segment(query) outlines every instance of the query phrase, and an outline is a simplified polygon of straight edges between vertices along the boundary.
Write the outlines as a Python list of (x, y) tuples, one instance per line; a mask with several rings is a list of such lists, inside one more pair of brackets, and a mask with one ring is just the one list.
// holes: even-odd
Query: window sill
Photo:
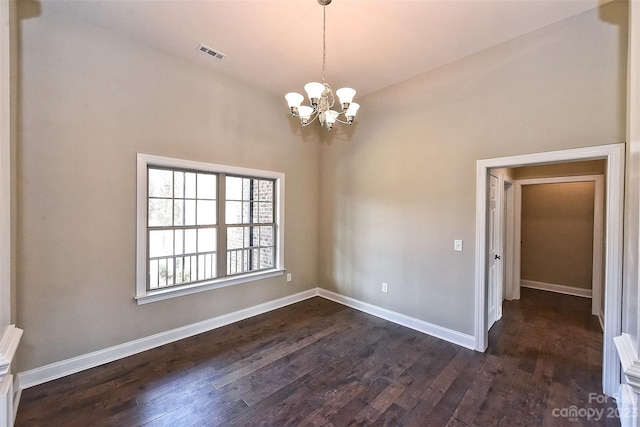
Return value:
[(168, 299), (211, 290), (239, 284), (260, 280), (283, 275), (286, 269), (274, 269), (270, 270), (219, 279), (208, 282), (158, 290), (148, 291), (144, 294), (139, 295), (134, 298), (138, 305), (145, 304)]

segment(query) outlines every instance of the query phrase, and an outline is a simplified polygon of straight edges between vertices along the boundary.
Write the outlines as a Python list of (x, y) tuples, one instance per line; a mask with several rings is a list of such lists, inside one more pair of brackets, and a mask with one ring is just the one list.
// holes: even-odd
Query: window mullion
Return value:
[(217, 277), (227, 277), (227, 237), (226, 214), (226, 174), (218, 174), (217, 189), (217, 196), (218, 216), (217, 220), (218, 224), (217, 259)]
[[(171, 259), (173, 275), (173, 283), (171, 283), (172, 286), (176, 284), (177, 275), (176, 254), (175, 247), (176, 237), (175, 220), (176, 216), (175, 207), (175, 171), (171, 171), (171, 210), (172, 216), (171, 220), (172, 228), (172, 249), (171, 253), (172, 255)], [(169, 272), (167, 272), (167, 286), (170, 286), (168, 282), (169, 278)]]

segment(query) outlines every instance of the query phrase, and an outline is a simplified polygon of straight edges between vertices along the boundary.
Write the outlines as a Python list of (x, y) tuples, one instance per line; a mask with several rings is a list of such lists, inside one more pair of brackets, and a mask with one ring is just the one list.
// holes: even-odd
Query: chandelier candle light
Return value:
[[(288, 103), (292, 116), (300, 118), (302, 126), (306, 126), (310, 124), (318, 117), (319, 123), (330, 131), (336, 121), (345, 124), (351, 125), (360, 106), (352, 101), (357, 91), (347, 87), (339, 89), (336, 92), (340, 102), (341, 111), (333, 110), (335, 100), (333, 92), (330, 86), (325, 79), (326, 37), (326, 6), (330, 4), (332, 0), (317, 0), (319, 4), (323, 6), (323, 47), (322, 70), (322, 83), (316, 82), (307, 83), (304, 88), (308, 96), (309, 100), (311, 106), (301, 105), (304, 99), (303, 95), (295, 92), (286, 93), (285, 98)], [(340, 115), (344, 115), (347, 120), (340, 120)]]

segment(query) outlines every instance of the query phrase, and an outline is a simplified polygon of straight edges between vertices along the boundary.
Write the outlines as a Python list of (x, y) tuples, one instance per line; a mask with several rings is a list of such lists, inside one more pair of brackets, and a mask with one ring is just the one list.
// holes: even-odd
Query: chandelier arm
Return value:
[(305, 127), (309, 125), (315, 121), (319, 116), (319, 113), (316, 109), (313, 114), (313, 118), (312, 118), (305, 123), (301, 123), (302, 127)]
[(336, 118), (336, 121), (342, 124), (351, 125), (352, 123), (347, 122), (349, 121), (344, 121), (338, 118)]

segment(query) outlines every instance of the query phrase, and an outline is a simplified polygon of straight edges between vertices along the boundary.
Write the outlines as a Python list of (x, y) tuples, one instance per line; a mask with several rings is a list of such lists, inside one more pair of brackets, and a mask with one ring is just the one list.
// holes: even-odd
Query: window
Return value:
[(217, 268), (217, 237), (218, 233), (216, 208), (217, 200), (217, 175), (209, 172), (206, 173), (147, 166), (147, 248), (148, 260), (147, 289), (151, 290), (189, 283), (200, 282), (218, 277)]
[(279, 173), (174, 159), (138, 153), (137, 222), (137, 274), (136, 297), (139, 304), (283, 274), (282, 257), (283, 226), (280, 216), (282, 209), (284, 174)]
[(275, 248), (274, 243), (275, 228), (274, 207), (274, 180), (259, 179), (233, 176), (226, 176), (225, 221), (227, 238), (226, 257), (227, 275), (240, 274), (250, 271), (269, 269), (274, 267)]

